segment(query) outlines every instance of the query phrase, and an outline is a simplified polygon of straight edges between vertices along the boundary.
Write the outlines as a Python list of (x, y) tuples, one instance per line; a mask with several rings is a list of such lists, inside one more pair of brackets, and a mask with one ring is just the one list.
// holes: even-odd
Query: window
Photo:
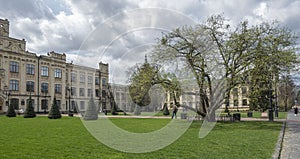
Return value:
[(10, 85), (9, 89), (13, 91), (18, 91), (19, 89), (19, 81), (17, 80), (10, 80)]
[(85, 102), (84, 101), (80, 101), (80, 109), (83, 110), (85, 109)]
[(92, 76), (88, 76), (88, 84), (92, 84), (93, 80), (93, 77)]
[(61, 94), (61, 84), (55, 84), (55, 93)]
[(26, 91), (29, 92), (34, 92), (34, 82), (32, 81), (27, 81), (26, 84)]
[(85, 83), (85, 75), (84, 74), (80, 74), (80, 83)]
[(97, 88), (95, 91), (96, 97), (99, 97), (99, 90)]
[(247, 106), (248, 105), (247, 100), (248, 99), (243, 99), (242, 101), (242, 105), (245, 106)]
[(84, 88), (80, 88), (80, 93), (79, 91), (80, 95), (80, 96), (84, 96)]
[(10, 105), (13, 106), (14, 109), (19, 110), (19, 99), (14, 98), (10, 100)]
[(88, 97), (91, 97), (92, 95), (92, 89), (88, 89)]
[(42, 99), (41, 102), (42, 105), (41, 106), (42, 109), (44, 110), (48, 109), (48, 100), (46, 99)]
[(236, 98), (234, 101), (234, 106), (238, 106), (238, 100)]
[(76, 73), (71, 73), (71, 82), (76, 82)]
[(61, 78), (62, 77), (62, 73), (61, 69), (57, 68), (55, 70), (55, 76), (54, 74), (55, 78)]
[(44, 93), (48, 93), (48, 83), (42, 83), (41, 86), (41, 92)]
[(247, 87), (242, 87), (242, 95), (246, 95), (247, 93)]
[(11, 61), (10, 64), (10, 72), (17, 73), (19, 72), (19, 63), (14, 61)]
[(95, 84), (98, 85), (100, 84), (99, 77), (95, 77)]
[(76, 96), (76, 88), (75, 87), (71, 87), (71, 94), (72, 96)]
[(56, 100), (57, 105), (60, 110), (61, 108), (61, 100)]
[(105, 88), (106, 84), (106, 78), (102, 78), (102, 87)]
[(238, 88), (233, 88), (233, 94), (234, 98), (237, 98), (238, 96)]
[(71, 106), (70, 110), (74, 110), (74, 109), (76, 106), (76, 102), (74, 101), (71, 102)]
[(27, 64), (26, 67), (26, 73), (30, 75), (34, 75), (35, 73), (35, 65), (31, 64)]
[(30, 100), (32, 103), (33, 108), (34, 106), (34, 99), (29, 100), (28, 98), (26, 101), (26, 103), (28, 107)]
[(105, 98), (106, 96), (106, 91), (104, 90), (102, 90), (102, 97)]
[(41, 69), (41, 76), (49, 76), (49, 72), (48, 67), (44, 66), (42, 66)]

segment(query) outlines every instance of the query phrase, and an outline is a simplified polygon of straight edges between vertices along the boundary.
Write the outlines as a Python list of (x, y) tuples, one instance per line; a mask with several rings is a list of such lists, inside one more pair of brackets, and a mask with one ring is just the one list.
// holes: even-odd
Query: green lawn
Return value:
[[(46, 117), (39, 117), (31, 119), (25, 119), (21, 117), (13, 118), (8, 118), (4, 116), (0, 116), (0, 159), (25, 158), (49, 158), (53, 159), (58, 158), (130, 158), (150, 158), (189, 158), (202, 159), (213, 158), (243, 158), (247, 159), (254, 158), (270, 158), (274, 150), (282, 124), (278, 122), (246, 122), (226, 123), (218, 122), (208, 136), (203, 139), (198, 138), (199, 129), (201, 125), (200, 121), (193, 122), (191, 126), (184, 135), (172, 144), (160, 150), (154, 152), (139, 154), (135, 154), (120, 152), (112, 149), (100, 143), (92, 136), (88, 132), (84, 127), (79, 118), (63, 117), (62, 119), (50, 120)], [(134, 132), (149, 132), (160, 128), (168, 123), (171, 119), (127, 119), (113, 118), (112, 121), (124, 129)]]

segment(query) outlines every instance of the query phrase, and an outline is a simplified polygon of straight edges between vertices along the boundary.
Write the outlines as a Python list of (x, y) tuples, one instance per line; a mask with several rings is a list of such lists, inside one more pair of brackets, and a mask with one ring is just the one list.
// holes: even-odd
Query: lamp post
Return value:
[(69, 117), (71, 114), (71, 110), (70, 112), (71, 106), (71, 95), (70, 97), (71, 93), (71, 89), (68, 83), (67, 85), (68, 99), (68, 113)]
[(10, 91), (6, 85), (4, 87), (4, 92), (8, 98), (7, 101), (7, 105), (8, 107), (10, 103), (9, 102), (10, 98), (9, 100), (10, 95)]
[(269, 115), (269, 121), (274, 121), (273, 111), (272, 100), (272, 75), (270, 75), (269, 84), (269, 112), (268, 117)]

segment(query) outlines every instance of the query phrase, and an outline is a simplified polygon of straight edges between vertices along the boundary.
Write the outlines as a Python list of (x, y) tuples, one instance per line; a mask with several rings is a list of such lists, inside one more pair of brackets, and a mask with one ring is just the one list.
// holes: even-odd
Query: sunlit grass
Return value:
[[(193, 158), (197, 159), (202, 158), (243, 158), (247, 159), (252, 158), (270, 158), (274, 150), (282, 124), (278, 122), (238, 122), (232, 123), (228, 122), (224, 123), (219, 122), (209, 134), (206, 138), (200, 139), (198, 137), (199, 130), (201, 125), (201, 121), (194, 122), (184, 135), (172, 144), (160, 150), (154, 152), (139, 154), (126, 153), (117, 151), (110, 148), (97, 141), (85, 128), (82, 124), (79, 118), (63, 117), (62, 119), (50, 120), (46, 117), (39, 117), (31, 119), (25, 119), (21, 117), (13, 118), (8, 118), (4, 116), (0, 116), (0, 142), (0, 159), (5, 158), (9, 159), (16, 158), (49, 158), (53, 159), (58, 158), (127, 158), (184, 158), (188, 159)], [(121, 128), (135, 132), (146, 132), (153, 131), (162, 127), (170, 121), (170, 119), (133, 119), (113, 118), (112, 121)]]

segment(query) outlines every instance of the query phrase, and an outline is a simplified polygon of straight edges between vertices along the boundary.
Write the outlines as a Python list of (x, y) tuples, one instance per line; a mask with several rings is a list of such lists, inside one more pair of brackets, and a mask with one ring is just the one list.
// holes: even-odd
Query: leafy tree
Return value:
[(92, 97), (91, 97), (88, 104), (87, 110), (85, 112), (83, 119), (86, 120), (97, 120), (98, 118), (98, 113), (97, 108)]
[(9, 117), (16, 117), (16, 113), (12, 104), (10, 103), (8, 107), (8, 109), (6, 113), (6, 116)]
[(139, 105), (135, 105), (134, 114), (135, 115), (140, 115), (141, 113), (141, 107)]
[(24, 116), (22, 117), (27, 118), (32, 118), (36, 117), (36, 114), (34, 110), (32, 98), (31, 100), (31, 94), (30, 94), (26, 109), (25, 108)]
[(54, 97), (52, 105), (48, 115), (49, 120), (50, 119), (57, 119), (61, 118), (61, 114), (59, 110), (59, 108), (57, 104), (56, 97)]

